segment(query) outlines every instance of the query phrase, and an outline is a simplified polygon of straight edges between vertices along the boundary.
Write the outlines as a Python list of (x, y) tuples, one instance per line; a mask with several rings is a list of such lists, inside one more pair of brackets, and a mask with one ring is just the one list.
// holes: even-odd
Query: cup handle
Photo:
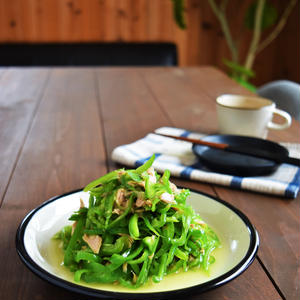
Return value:
[(267, 126), (269, 129), (280, 130), (285, 129), (289, 127), (290, 127), (291, 123), (292, 123), (292, 119), (290, 115), (286, 112), (282, 110), (275, 108), (273, 112), (275, 114), (279, 115), (285, 119), (285, 122), (282, 124), (275, 123), (271, 121), (269, 122)]

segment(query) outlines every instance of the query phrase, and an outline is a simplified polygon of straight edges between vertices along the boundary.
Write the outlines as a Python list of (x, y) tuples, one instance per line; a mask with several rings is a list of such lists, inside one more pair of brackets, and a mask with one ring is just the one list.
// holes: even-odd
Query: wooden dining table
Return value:
[[(210, 135), (217, 132), (215, 100), (218, 95), (228, 93), (251, 95), (251, 93), (236, 83), (220, 70), (210, 66), (184, 68), (174, 67), (104, 67), (0, 68), (0, 237), (0, 299), (6, 300), (27, 299), (89, 299), (45, 282), (26, 268), (17, 255), (15, 244), (16, 231), (23, 218), (33, 209), (51, 197), (81, 188), (94, 179), (120, 166), (111, 160), (111, 153), (116, 146), (130, 143), (163, 126), (177, 127)], [(294, 199), (233, 189), (218, 185), (173, 178), (176, 184), (218, 197), (233, 205), (246, 214), (259, 233), (260, 239), (259, 250), (255, 260), (247, 270), (234, 280), (216, 289), (200, 294), (196, 292), (186, 299), (250, 299), (257, 300), (300, 299), (300, 196)], [(300, 143), (300, 123), (294, 119), (291, 127), (285, 130), (269, 132), (268, 139), (279, 142)]]

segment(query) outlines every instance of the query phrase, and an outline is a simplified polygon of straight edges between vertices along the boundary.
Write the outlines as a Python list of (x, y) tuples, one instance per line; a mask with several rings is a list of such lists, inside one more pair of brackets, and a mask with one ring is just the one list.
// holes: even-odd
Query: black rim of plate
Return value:
[(207, 197), (222, 204), (239, 216), (246, 226), (249, 232), (250, 240), (248, 251), (242, 260), (233, 268), (219, 277), (203, 283), (193, 286), (176, 290), (150, 293), (139, 293), (138, 289), (131, 293), (121, 292), (115, 292), (91, 288), (79, 285), (55, 276), (39, 266), (29, 255), (26, 250), (24, 242), (24, 235), (28, 224), (32, 217), (41, 209), (45, 206), (66, 196), (83, 191), (80, 189), (51, 198), (27, 214), (19, 226), (16, 235), (16, 247), (18, 255), (24, 264), (35, 274), (42, 279), (52, 284), (76, 293), (82, 294), (90, 297), (103, 298), (112, 298), (121, 299), (125, 297), (128, 299), (139, 299), (143, 296), (143, 299), (165, 299), (171, 296), (181, 296), (197, 292), (201, 293), (221, 286), (236, 278), (246, 270), (250, 266), (254, 259), (258, 250), (259, 242), (259, 237), (257, 231), (246, 216), (238, 209), (225, 201), (211, 195), (191, 189), (188, 189), (193, 192)]

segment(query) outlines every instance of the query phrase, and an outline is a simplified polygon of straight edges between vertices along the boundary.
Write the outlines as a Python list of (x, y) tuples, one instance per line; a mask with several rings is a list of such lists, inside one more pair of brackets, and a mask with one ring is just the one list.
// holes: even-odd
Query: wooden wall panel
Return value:
[[(210, 64), (225, 70), (222, 59), (229, 56), (229, 52), (218, 22), (208, 4), (206, 0), (186, 0), (186, 16), (188, 28), (183, 31), (176, 26), (173, 19), (171, 0), (18, 0), (0, 0), (0, 43), (15, 42), (74, 42), (97, 41), (168, 41), (177, 43), (179, 51), (179, 62), (181, 66)], [(254, 83), (259, 84), (275, 79), (286, 78), (300, 82), (299, 66), (300, 62), (300, 31), (299, 1), (284, 30), (275, 42), (262, 52), (257, 58), (255, 69), (257, 74)], [(234, 29), (233, 36), (240, 36), (244, 42), (241, 51), (241, 57), (245, 56), (247, 43), (250, 37), (248, 31), (243, 31), (239, 25), (243, 16), (243, 12), (251, 0), (230, 0), (228, 13), (231, 24)], [(278, 7), (282, 10), (287, 1), (273, 0)]]

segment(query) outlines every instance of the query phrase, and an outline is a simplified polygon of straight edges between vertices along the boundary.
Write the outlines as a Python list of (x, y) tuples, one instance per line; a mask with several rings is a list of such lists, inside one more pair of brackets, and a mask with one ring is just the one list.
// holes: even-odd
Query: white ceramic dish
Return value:
[(52, 198), (29, 213), (19, 226), (16, 237), (16, 248), (21, 259), (30, 270), (43, 279), (53, 284), (71, 291), (95, 297), (137, 299), (161, 299), (196, 292), (203, 292), (220, 286), (235, 278), (248, 268), (254, 259), (259, 245), (259, 240), (257, 232), (246, 216), (236, 208), (221, 200), (208, 195), (193, 191), (187, 201), (215, 231), (221, 240), (222, 248), (215, 250), (214, 254), (216, 261), (211, 267), (209, 275), (200, 270), (196, 271), (181, 272), (173, 275), (165, 276), (161, 283), (155, 284), (151, 282), (144, 287), (134, 290), (115, 285), (91, 285), (75, 283), (72, 279), (72, 275), (65, 267), (60, 264), (59, 256), (53, 255), (55, 251), (50, 241), (53, 235), (69, 222), (68, 219), (71, 214), (78, 209), (80, 196), (88, 203), (88, 195), (80, 191), (76, 191)]

